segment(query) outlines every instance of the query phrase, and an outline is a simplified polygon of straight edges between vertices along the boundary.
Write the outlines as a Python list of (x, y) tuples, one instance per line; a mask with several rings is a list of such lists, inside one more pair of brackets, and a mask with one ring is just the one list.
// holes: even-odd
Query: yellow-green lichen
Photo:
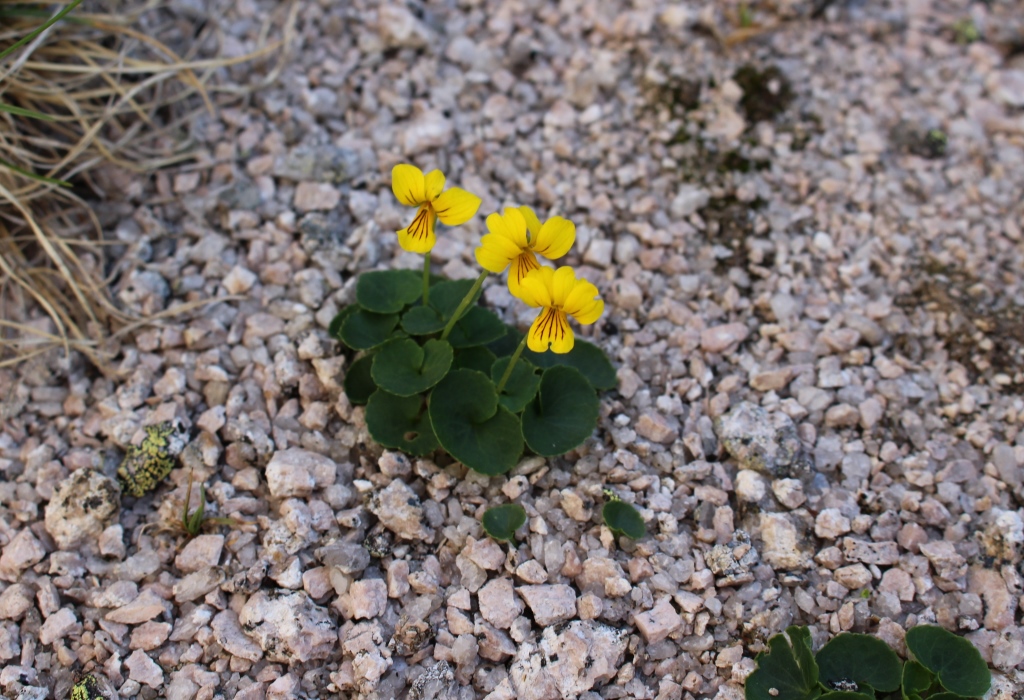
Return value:
[(105, 700), (99, 689), (99, 683), (93, 675), (89, 674), (82, 677), (72, 688), (70, 694), (70, 700)]
[(167, 477), (174, 467), (178, 456), (187, 442), (187, 431), (176, 421), (166, 421), (161, 423), (144, 427), (146, 435), (140, 445), (130, 447), (117, 472), (119, 482), (124, 493), (134, 497), (141, 497), (152, 491)]

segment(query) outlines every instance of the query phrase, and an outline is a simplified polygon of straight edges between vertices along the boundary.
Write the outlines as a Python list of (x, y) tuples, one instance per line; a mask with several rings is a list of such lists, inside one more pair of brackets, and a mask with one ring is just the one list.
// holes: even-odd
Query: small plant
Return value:
[(514, 537), (515, 533), (526, 521), (526, 510), (518, 504), (505, 504), (500, 506), (489, 508), (482, 517), (482, 524), (485, 531), (490, 537), (498, 541), (511, 541)]
[(602, 518), (611, 531), (617, 535), (623, 535), (635, 539), (640, 539), (645, 536), (646, 532), (644, 521), (634, 506), (621, 500), (611, 489), (605, 489), (604, 494), (607, 500), (602, 509)]
[[(567, 266), (553, 268), (541, 265), (537, 257), (554, 260), (567, 254), (575, 240), (575, 225), (559, 215), (542, 222), (530, 207), (507, 208), (486, 218), (487, 230), (474, 254), (483, 271), (476, 279), (448, 280), (431, 274), (429, 254), (436, 241), (435, 224), (461, 225), (476, 213), (481, 199), (459, 188), (445, 189), (445, 176), (437, 169), (426, 174), (412, 165), (400, 164), (392, 170), (392, 190), (402, 204), (418, 208), (410, 225), (396, 233), (402, 249), (424, 255), (422, 273), (411, 270), (385, 270), (363, 273), (356, 283), (356, 302), (342, 310), (332, 321), (329, 332), (354, 354), (343, 384), (350, 402), (366, 406), (366, 423), (372, 438), (383, 446), (423, 457), (440, 448), (474, 471), (489, 476), (503, 475), (516, 465), (525, 451), (545, 457), (561, 455), (581, 445), (595, 431), (599, 410), (598, 391), (615, 387), (617, 377), (606, 355), (597, 346), (576, 338), (568, 319), (583, 325), (595, 324), (605, 309), (596, 287)], [(526, 335), (477, 303), (487, 276), (506, 272), (510, 294), (539, 312)], [(510, 539), (509, 520), (502, 529), (494, 522), (496, 539)]]
[(782, 634), (776, 635), (768, 641), (768, 649), (756, 656), (757, 668), (746, 680), (745, 700), (955, 700), (980, 697), (987, 693), (991, 682), (991, 675), (979, 652), (970, 642), (938, 626), (917, 626), (907, 632), (906, 643), (912, 657), (904, 664), (884, 642), (868, 634), (842, 633), (823, 646), (816, 655), (812, 653), (810, 633), (806, 627), (791, 626)]
[(952, 26), (955, 38), (958, 44), (965, 45), (978, 41), (980, 38), (980, 33), (977, 27), (971, 18), (964, 18), (955, 22)]
[(199, 489), (199, 503), (195, 511), (189, 511), (193, 481), (193, 474), (190, 470), (189, 480), (180, 524), (185, 533), (191, 538), (197, 536), (207, 524), (225, 525), (235, 527), (241, 523), (233, 519), (221, 517), (207, 518), (205, 514), (205, 486), (200, 482)]

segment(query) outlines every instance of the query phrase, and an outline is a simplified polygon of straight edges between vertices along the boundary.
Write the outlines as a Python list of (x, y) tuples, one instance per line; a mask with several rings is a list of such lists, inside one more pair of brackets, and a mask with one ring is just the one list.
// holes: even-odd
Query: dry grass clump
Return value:
[[(117, 307), (110, 293), (103, 230), (84, 198), (98, 191), (89, 174), (106, 163), (139, 174), (187, 160), (193, 148), (184, 127), (197, 112), (215, 110), (208, 85), (216, 69), (277, 51), (281, 44), (267, 45), (255, 54), (228, 60), (198, 60), (195, 55), (216, 23), (181, 19), (158, 0), (127, 4), (116, 0), (90, 0), (0, 61), (0, 367), (49, 350), (56, 343), (82, 352), (102, 370), (109, 358), (102, 345), (111, 332), (135, 321)], [(33, 2), (0, 0), (0, 55), (47, 22), (56, 4), (78, 5), (80, 0)], [(179, 53), (161, 37), (182, 48)]]

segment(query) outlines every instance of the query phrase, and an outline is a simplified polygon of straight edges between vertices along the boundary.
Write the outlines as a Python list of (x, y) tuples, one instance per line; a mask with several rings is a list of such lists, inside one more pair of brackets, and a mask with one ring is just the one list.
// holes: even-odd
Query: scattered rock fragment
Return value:
[(715, 420), (715, 432), (726, 449), (743, 468), (756, 470), (775, 478), (801, 477), (808, 474), (810, 463), (797, 434), (796, 427), (791, 418), (782, 412), (769, 413), (759, 406), (748, 402), (742, 402)]
[(304, 591), (290, 591), (286, 592), (260, 590), (250, 597), (239, 613), (238, 620), (246, 634), (256, 640), (268, 659), (275, 662), (290, 663), (304, 663), (313, 659), (323, 659), (330, 655), (337, 643), (337, 629), (326, 609), (315, 604)]
[(401, 539), (413, 541), (433, 541), (434, 530), (424, 523), (424, 511), (419, 498), (411, 488), (401, 479), (394, 479), (386, 488), (373, 494), (369, 500), (367, 507), (370, 512), (377, 516), (385, 527), (393, 532)]
[(71, 550), (95, 541), (114, 518), (120, 509), (120, 497), (116, 482), (92, 469), (80, 469), (73, 472), (59, 484), (45, 510), (45, 528), (61, 550)]

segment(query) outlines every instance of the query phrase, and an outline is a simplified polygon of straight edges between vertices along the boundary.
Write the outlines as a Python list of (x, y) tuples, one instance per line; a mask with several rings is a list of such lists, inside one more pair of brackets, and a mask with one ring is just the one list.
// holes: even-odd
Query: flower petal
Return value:
[(518, 208), (522, 214), (526, 222), (530, 237), (530, 242), (535, 242), (539, 233), (541, 228), (541, 224), (536, 214), (533, 209), (524, 205)]
[(544, 352), (549, 349), (558, 354), (568, 353), (574, 345), (574, 334), (568, 323), (565, 313), (555, 308), (547, 308), (540, 313), (531, 326), (529, 331), (527, 344), (530, 350), (536, 352)]
[(570, 221), (562, 217), (556, 216), (547, 220), (540, 228), (534, 239), (533, 249), (540, 255), (551, 260), (559, 258), (565, 255), (571, 247), (575, 239), (575, 225)]
[(596, 286), (585, 280), (576, 280), (575, 285), (567, 296), (562, 307), (565, 312), (579, 319), (578, 315), (582, 314), (585, 316), (589, 313), (591, 308), (599, 299), (599, 292)]
[(503, 213), (494, 213), (488, 216), (486, 220), (487, 227), (492, 233), (499, 234), (515, 244), (520, 251), (528, 249), (526, 222), (520, 211), (512, 208), (506, 208)]
[(434, 232), (434, 216), (427, 205), (422, 205), (410, 226), (397, 232), (399, 243), (403, 250), (410, 252), (422, 254), (428, 253), (433, 247), (436, 241), (436, 236)]
[(441, 222), (450, 226), (463, 224), (475, 215), (481, 203), (481, 199), (461, 188), (453, 187), (439, 195), (433, 202), (433, 208)]
[(502, 273), (520, 253), (519, 247), (503, 235), (495, 232), (487, 234), (481, 238), (480, 245), (475, 251), (477, 262), (485, 269), (493, 273)]
[(425, 196), (425, 179), (423, 173), (418, 167), (408, 164), (397, 164), (392, 171), (392, 189), (397, 199), (406, 206), (418, 206), (428, 201)]
[(445, 182), (445, 177), (440, 170), (436, 169), (426, 174), (425, 179), (425, 201), (432, 202), (437, 199), (444, 188)]
[(541, 267), (530, 272), (521, 282), (519, 288), (519, 299), (528, 305), (535, 307), (542, 306), (549, 307), (553, 306), (551, 295), (551, 280), (554, 272), (551, 268)]
[(570, 293), (578, 282), (572, 267), (567, 266), (563, 266), (555, 270), (552, 277), (551, 290), (553, 305), (558, 307), (563, 308)]
[(520, 294), (521, 283), (528, 273), (540, 267), (535, 255), (531, 251), (527, 250), (516, 257), (509, 271), (507, 283), (510, 291), (512, 295), (518, 298)]
[(603, 313), (604, 309), (604, 301), (599, 299), (594, 301), (591, 305), (582, 309), (576, 313), (572, 314), (576, 321), (582, 325), (589, 325), (597, 321)]

